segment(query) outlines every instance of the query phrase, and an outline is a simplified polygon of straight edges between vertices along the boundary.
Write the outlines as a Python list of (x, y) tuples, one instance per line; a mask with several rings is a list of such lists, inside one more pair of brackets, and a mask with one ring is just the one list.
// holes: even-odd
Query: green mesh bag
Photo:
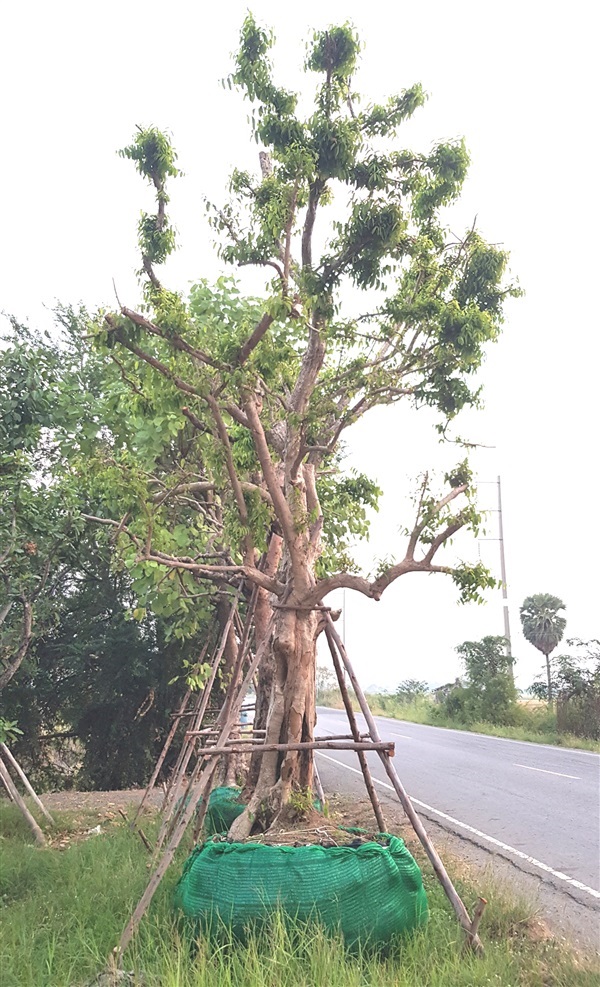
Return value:
[(205, 835), (210, 836), (215, 834), (227, 832), (233, 822), (245, 809), (245, 804), (240, 801), (242, 789), (237, 787), (218, 787), (211, 792), (203, 828)]
[(316, 845), (295, 847), (209, 841), (197, 847), (188, 859), (175, 891), (175, 906), (187, 916), (197, 920), (200, 929), (214, 931), (226, 926), (238, 938), (243, 938), (248, 926), (264, 924), (276, 909), (291, 918), (317, 920), (330, 931), (341, 931), (349, 947), (359, 942), (381, 944), (397, 933), (409, 931), (426, 922), (428, 910), (420, 869), (400, 838), (385, 836), (385, 845), (371, 841), (355, 847), (323, 847)]

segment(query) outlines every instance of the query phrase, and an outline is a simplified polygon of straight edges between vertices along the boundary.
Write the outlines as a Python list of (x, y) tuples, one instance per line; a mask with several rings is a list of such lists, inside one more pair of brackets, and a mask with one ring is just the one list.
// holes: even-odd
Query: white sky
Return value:
[[(403, 5), (305, 0), (297, 5), (255, 0), (252, 11), (279, 36), (276, 59), (281, 81), (295, 88), (309, 30), (351, 19), (366, 45), (357, 87), (377, 100), (420, 80), (431, 97), (406, 130), (406, 145), (426, 150), (435, 140), (465, 135), (472, 159), (470, 175), (452, 227), (461, 230), (476, 216), (484, 237), (505, 245), (527, 297), (509, 304), (504, 337), (490, 352), (483, 373), (486, 410), (460, 422), (459, 432), (495, 448), (477, 451), (474, 464), (482, 481), (501, 474), (511, 621), (518, 684), (527, 686), (544, 660), (519, 634), (518, 607), (527, 594), (550, 591), (567, 603), (567, 636), (599, 637), (596, 521), (598, 370), (596, 144), (597, 94), (594, 5), (587, 0), (564, 3), (508, 0), (500, 6), (469, 0)], [(1, 155), (0, 307), (34, 323), (49, 322), (43, 306), (82, 300), (89, 306), (113, 303), (113, 276), (122, 299), (137, 302), (135, 226), (146, 195), (132, 166), (114, 153), (131, 140), (136, 124), (154, 124), (171, 130), (186, 177), (172, 186), (171, 214), (179, 232), (180, 250), (167, 269), (169, 285), (179, 288), (219, 270), (204, 217), (202, 194), (219, 201), (232, 166), (256, 167), (256, 151), (245, 124), (247, 105), (218, 83), (227, 73), (247, 3), (234, 0), (219, 4), (116, 0), (94, 5), (56, 0), (51, 3), (22, 1), (0, 13)], [(406, 676), (446, 682), (460, 672), (455, 645), (503, 630), (500, 592), (484, 607), (457, 607), (454, 587), (444, 578), (413, 575), (401, 579), (378, 604), (347, 594), (346, 642), (363, 682), (392, 687)], [(351, 432), (350, 461), (380, 481), (386, 495), (363, 558), (402, 551), (397, 529), (406, 521), (407, 476), (456, 460), (459, 450), (439, 449), (426, 413), (415, 416), (399, 409), (377, 412)], [(498, 542), (480, 544), (481, 557), (497, 569)], [(495, 488), (482, 486), (482, 505), (495, 507)], [(479, 547), (462, 542), (456, 548), (463, 557), (476, 558)], [(496, 514), (490, 516), (488, 536), (495, 535)]]

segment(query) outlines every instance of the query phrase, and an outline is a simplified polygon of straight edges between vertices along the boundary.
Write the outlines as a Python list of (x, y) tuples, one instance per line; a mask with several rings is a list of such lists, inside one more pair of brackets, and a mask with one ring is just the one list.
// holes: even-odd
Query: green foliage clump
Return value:
[(500, 636), (486, 636), (479, 642), (467, 641), (458, 646), (456, 650), (464, 662), (468, 685), (458, 685), (445, 696), (439, 708), (441, 713), (465, 724), (484, 721), (500, 725), (514, 724), (517, 718), (516, 691), (511, 673), (514, 658), (506, 653), (507, 640)]
[(425, 696), (430, 691), (426, 681), (411, 679), (405, 679), (396, 687), (395, 696), (398, 701), (402, 704), (406, 703), (410, 703), (421, 697)]
[[(550, 660), (550, 684), (552, 696), (556, 698), (556, 711), (557, 727), (559, 731), (594, 740), (600, 740), (600, 644), (599, 640), (584, 641), (577, 639), (568, 639), (567, 643), (572, 650), (571, 654), (557, 656)], [(548, 678), (538, 677), (528, 691), (541, 700), (547, 699), (548, 691)]]

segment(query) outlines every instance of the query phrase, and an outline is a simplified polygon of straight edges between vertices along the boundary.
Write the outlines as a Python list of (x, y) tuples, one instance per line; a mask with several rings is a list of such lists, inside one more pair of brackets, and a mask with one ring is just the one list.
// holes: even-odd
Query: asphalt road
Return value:
[[(503, 857), (594, 910), (600, 909), (600, 755), (515, 741), (376, 717), (382, 740), (392, 740), (396, 746), (394, 765), (418, 812), (445, 829)], [(319, 752), (317, 762), (325, 790), (365, 794), (355, 752), (329, 751)], [(317, 735), (349, 733), (345, 712), (319, 707)], [(379, 795), (395, 797), (377, 754), (367, 755)], [(358, 721), (362, 728), (365, 720), (359, 715)]]

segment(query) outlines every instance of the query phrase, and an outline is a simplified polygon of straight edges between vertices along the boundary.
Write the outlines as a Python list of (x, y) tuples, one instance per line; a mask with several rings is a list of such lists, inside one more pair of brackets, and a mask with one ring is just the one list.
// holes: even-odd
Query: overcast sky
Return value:
[[(527, 294), (508, 305), (504, 337), (490, 351), (481, 375), (487, 408), (460, 421), (459, 433), (493, 448), (478, 450), (473, 459), (481, 481), (482, 506), (496, 508), (495, 478), (501, 474), (511, 624), (518, 685), (528, 686), (544, 660), (519, 633), (518, 607), (525, 596), (539, 592), (555, 593), (567, 604), (567, 636), (599, 637), (597, 553), (599, 336), (597, 290), (597, 94), (594, 5), (584, 0), (564, 4), (509, 0), (501, 5), (462, 0), (412, 5), (305, 0), (297, 5), (258, 0), (250, 6), (258, 18), (276, 30), (278, 78), (288, 86), (305, 85), (298, 72), (310, 30), (352, 20), (365, 44), (357, 87), (376, 100), (420, 81), (431, 98), (405, 130), (405, 144), (426, 151), (436, 140), (464, 136), (473, 159), (464, 195), (451, 220), (454, 231), (470, 225), (475, 215), (485, 237), (511, 251), (511, 269)], [(0, 13), (2, 114), (0, 276), (0, 308), (45, 326), (54, 301), (113, 305), (113, 277), (122, 300), (137, 302), (135, 227), (147, 195), (132, 166), (114, 153), (131, 140), (136, 124), (155, 124), (171, 131), (186, 177), (172, 186), (171, 214), (178, 230), (180, 249), (166, 271), (170, 286), (183, 289), (195, 279), (220, 273), (201, 205), (203, 194), (219, 201), (232, 166), (256, 167), (256, 145), (250, 142), (246, 124), (247, 104), (218, 84), (227, 73), (247, 3), (236, 0), (218, 4), (107, 1), (95, 5), (59, 0), (49, 3), (22, 1)], [(406, 676), (446, 682), (461, 671), (454, 647), (465, 640), (503, 632), (501, 595), (491, 593), (486, 607), (457, 607), (455, 589), (445, 578), (410, 575), (399, 580), (378, 604), (346, 593), (346, 643), (364, 684), (391, 687)], [(410, 478), (427, 468), (445, 469), (458, 452), (438, 445), (429, 414), (379, 410), (349, 433), (348, 462), (377, 479), (386, 492), (369, 544), (359, 550), (362, 562), (401, 551)], [(497, 541), (462, 541), (454, 549), (462, 558), (482, 558), (499, 573)], [(497, 513), (488, 521), (488, 538), (497, 536)]]

